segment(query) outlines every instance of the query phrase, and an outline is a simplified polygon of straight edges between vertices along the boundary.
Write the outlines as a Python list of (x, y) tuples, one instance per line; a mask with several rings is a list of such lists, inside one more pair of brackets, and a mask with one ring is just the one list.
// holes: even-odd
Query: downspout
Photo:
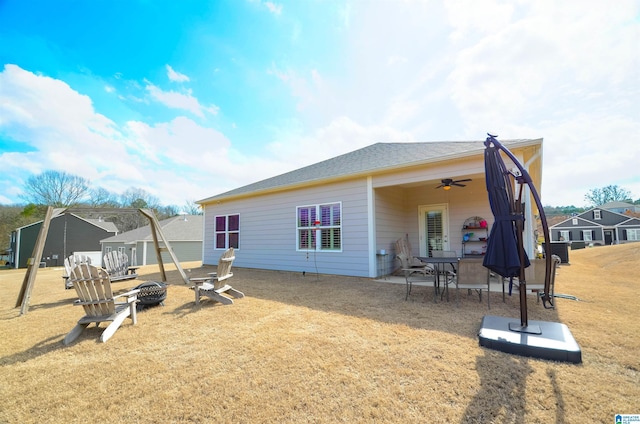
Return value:
[(147, 265), (147, 249), (148, 241), (144, 241), (143, 244), (143, 256), (142, 265)]
[(16, 233), (15, 249), (14, 256), (14, 269), (19, 269), (20, 253), (21, 231), (21, 229), (20, 228)]
[(377, 269), (376, 245), (375, 222), (373, 186), (372, 176), (367, 176), (367, 207), (368, 239), (368, 256), (369, 260), (368, 263), (369, 267), (368, 272), (369, 277), (373, 278), (376, 277)]

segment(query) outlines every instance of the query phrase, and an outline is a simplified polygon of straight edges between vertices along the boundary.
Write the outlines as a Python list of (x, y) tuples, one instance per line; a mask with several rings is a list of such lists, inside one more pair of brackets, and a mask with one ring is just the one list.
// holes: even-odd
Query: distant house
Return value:
[[(182, 215), (159, 221), (160, 228), (180, 262), (202, 260), (203, 220), (203, 215)], [(127, 254), (132, 265), (146, 265), (158, 263), (151, 227), (149, 225), (106, 238), (100, 241), (103, 255), (112, 250), (119, 250)], [(167, 252), (162, 252), (163, 263), (170, 263), (172, 259)]]
[[(606, 204), (599, 207), (593, 208), (575, 216), (569, 218), (550, 227), (551, 237), (552, 241), (560, 241), (571, 242), (580, 241), (586, 244), (601, 245), (607, 245), (640, 241), (640, 219), (607, 209), (612, 204)], [(614, 210), (620, 205), (613, 205)]]
[[(113, 222), (107, 222), (100, 219), (87, 219), (71, 213), (64, 213), (52, 217), (43, 252), (43, 257), (35, 260), (47, 266), (63, 266), (65, 257), (80, 252), (96, 258), (100, 257), (101, 246), (100, 240), (117, 234), (118, 230)], [(10, 243), (10, 257), (9, 261), (16, 268), (26, 268), (28, 260), (33, 252), (43, 221), (35, 222), (12, 231)]]
[[(395, 246), (398, 239), (408, 239), (414, 256), (431, 256), (434, 250), (453, 250), (459, 255), (482, 255), (486, 247), (486, 234), (484, 229), (470, 231), (466, 223), (486, 221), (490, 229), (493, 219), (486, 190), (483, 141), (458, 142), (379, 143), (305, 167), (198, 201), (204, 211), (204, 231), (203, 264), (216, 264), (222, 252), (229, 247), (237, 249), (234, 266), (277, 270), (371, 277), (382, 275), (396, 267)], [(542, 171), (542, 139), (501, 141), (527, 169), (536, 187), (540, 187)], [(534, 217), (537, 211), (532, 209), (533, 202), (526, 196), (524, 243), (529, 257), (535, 256)], [(444, 184), (448, 179), (465, 180), (464, 187)], [(507, 167), (514, 166), (506, 157)]]
[(610, 202), (599, 206), (599, 208), (622, 214), (631, 213), (640, 213), (640, 205), (636, 205), (626, 202)]

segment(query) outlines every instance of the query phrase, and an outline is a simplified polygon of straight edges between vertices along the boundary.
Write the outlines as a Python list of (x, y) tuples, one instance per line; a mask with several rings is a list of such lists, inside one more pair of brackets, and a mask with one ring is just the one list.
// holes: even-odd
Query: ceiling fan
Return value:
[(464, 187), (467, 185), (463, 184), (460, 183), (464, 182), (468, 182), (473, 180), (471, 179), (467, 179), (455, 180), (448, 178), (447, 179), (443, 179), (441, 180), (441, 184), (439, 186), (435, 187), (436, 189), (441, 188), (445, 190), (450, 190), (451, 186), (455, 186)]

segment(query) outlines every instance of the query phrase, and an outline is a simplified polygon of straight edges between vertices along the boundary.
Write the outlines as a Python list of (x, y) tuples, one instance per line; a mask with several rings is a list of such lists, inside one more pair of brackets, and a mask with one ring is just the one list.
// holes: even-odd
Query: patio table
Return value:
[[(417, 259), (424, 263), (433, 265), (435, 272), (434, 297), (434, 302), (438, 303), (437, 302), (437, 297), (438, 291), (440, 287), (440, 274), (445, 274), (445, 268), (446, 264), (451, 264), (455, 269), (455, 264), (457, 264), (458, 258), (456, 257), (424, 257), (418, 256)], [(442, 294), (443, 296), (446, 290), (447, 297), (447, 301), (449, 300), (448, 293), (448, 284), (446, 284), (446, 276), (445, 278), (445, 283)]]

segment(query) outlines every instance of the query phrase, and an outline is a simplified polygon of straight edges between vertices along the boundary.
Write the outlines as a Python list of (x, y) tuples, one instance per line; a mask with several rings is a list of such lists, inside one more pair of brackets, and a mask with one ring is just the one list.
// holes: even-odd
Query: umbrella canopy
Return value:
[[(515, 213), (514, 195), (509, 173), (497, 147), (492, 142), (493, 137), (488, 137), (484, 156), (485, 162), (485, 177), (490, 205), (495, 220), (490, 233), (483, 265), (503, 277), (512, 277), (519, 276), (521, 268), (519, 239), (516, 230), (516, 221), (524, 219), (523, 213)], [(530, 265), (528, 258), (524, 254), (525, 268)]]

